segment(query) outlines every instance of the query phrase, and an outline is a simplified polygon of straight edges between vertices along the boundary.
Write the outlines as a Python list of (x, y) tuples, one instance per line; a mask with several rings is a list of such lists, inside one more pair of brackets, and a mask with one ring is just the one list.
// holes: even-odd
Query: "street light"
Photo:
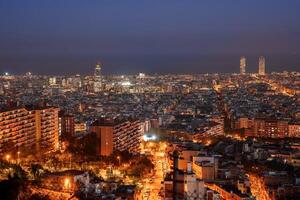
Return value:
[(70, 179), (69, 178), (65, 178), (64, 183), (64, 188), (68, 190), (70, 189), (71, 184), (70, 183)]
[(7, 162), (9, 162), (10, 156), (11, 155), (7, 154), (6, 157)]
[(119, 167), (120, 165), (120, 156), (117, 156), (118, 161), (119, 163)]
[(154, 147), (153, 146), (153, 143), (151, 141), (149, 144), (150, 148)]

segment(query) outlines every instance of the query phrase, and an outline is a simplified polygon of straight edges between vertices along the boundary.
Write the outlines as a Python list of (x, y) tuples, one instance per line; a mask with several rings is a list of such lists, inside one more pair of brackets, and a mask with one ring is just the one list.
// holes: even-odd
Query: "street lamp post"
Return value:
[(18, 151), (17, 154), (17, 162), (19, 165), (20, 161), (20, 151)]
[(70, 155), (70, 160), (69, 164), (70, 162), (70, 167), (69, 167), (71, 170), (72, 166), (72, 155)]
[(117, 156), (118, 161), (119, 163), (119, 167), (120, 165), (120, 156)]

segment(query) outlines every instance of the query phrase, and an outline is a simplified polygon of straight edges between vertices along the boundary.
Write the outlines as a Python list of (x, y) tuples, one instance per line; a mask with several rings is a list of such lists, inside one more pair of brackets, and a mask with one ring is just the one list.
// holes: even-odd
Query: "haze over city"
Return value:
[(176, 0), (170, 1), (104, 1), (93, 0), (84, 2), (78, 0), (54, 1), (47, 0), (41, 1), (37, 0), (15, 1), (1, 0), (0, 5), (0, 68), (0, 72), (10, 71), (10, 73), (20, 74), (29, 71), (40, 74), (72, 74), (76, 73), (89, 74), (95, 62), (100, 61), (104, 63), (103, 74), (132, 74), (140, 72), (164, 74), (169, 73), (215, 73), (219, 72), (232, 73), (238, 69), (240, 56), (246, 56), (248, 60), (248, 70), (254, 72), (258, 65), (257, 60), (260, 55), (265, 56), (269, 72), (287, 70), (294, 71), (300, 68), (299, 54), (300, 50), (300, 29), (298, 25), (300, 2), (291, 0), (281, 1), (277, 0), (227, 1), (180, 1)]

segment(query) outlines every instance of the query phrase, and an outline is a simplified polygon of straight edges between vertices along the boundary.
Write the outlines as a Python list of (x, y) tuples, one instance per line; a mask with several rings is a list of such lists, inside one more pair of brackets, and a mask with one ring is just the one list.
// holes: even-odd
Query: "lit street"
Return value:
[(146, 142), (144, 146), (143, 151), (145, 153), (149, 153), (152, 157), (152, 161), (154, 165), (154, 168), (152, 176), (145, 178), (141, 183), (142, 187), (141, 194), (141, 199), (145, 200), (150, 199), (148, 200), (157, 199), (163, 199), (161, 195), (160, 197), (160, 192), (162, 188), (162, 186), (161, 182), (163, 181), (165, 173), (169, 170), (169, 166), (168, 162), (167, 155), (165, 152), (166, 147), (166, 143), (160, 142)]

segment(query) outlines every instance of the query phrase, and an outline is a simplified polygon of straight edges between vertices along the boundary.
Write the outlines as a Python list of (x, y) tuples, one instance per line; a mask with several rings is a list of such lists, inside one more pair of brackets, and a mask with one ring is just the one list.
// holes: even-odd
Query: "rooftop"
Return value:
[(99, 119), (95, 121), (90, 125), (93, 126), (115, 126), (123, 123), (127, 121), (133, 122), (137, 120), (136, 119), (128, 118), (99, 118)]

